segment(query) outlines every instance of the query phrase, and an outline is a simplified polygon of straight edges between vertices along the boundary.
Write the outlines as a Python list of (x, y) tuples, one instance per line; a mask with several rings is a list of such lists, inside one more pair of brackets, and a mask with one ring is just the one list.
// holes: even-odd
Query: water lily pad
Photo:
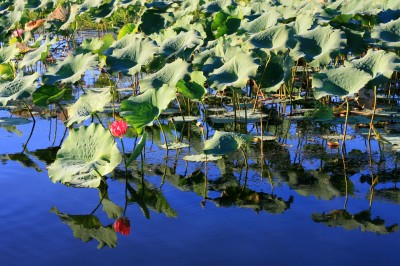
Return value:
[(89, 127), (82, 126), (71, 131), (66, 139), (57, 153), (57, 157), (54, 163), (48, 167), (48, 172), (50, 179), (54, 182), (59, 182), (76, 187), (90, 187), (94, 188), (99, 186), (103, 176), (111, 172), (114, 168), (118, 166), (122, 159), (121, 155), (109, 130), (105, 129), (99, 124), (92, 123)]
[(175, 116), (174, 118), (174, 122), (190, 122), (199, 120), (202, 117), (196, 116)]
[(169, 150), (173, 150), (185, 148), (189, 147), (189, 144), (180, 142), (174, 142), (172, 143), (168, 143), (168, 145), (164, 144), (161, 145), (162, 148), (166, 149), (167, 147), (167, 145)]
[(181, 158), (186, 161), (197, 162), (215, 161), (222, 159), (222, 156), (217, 156), (202, 154), (199, 154), (195, 155), (187, 155)]

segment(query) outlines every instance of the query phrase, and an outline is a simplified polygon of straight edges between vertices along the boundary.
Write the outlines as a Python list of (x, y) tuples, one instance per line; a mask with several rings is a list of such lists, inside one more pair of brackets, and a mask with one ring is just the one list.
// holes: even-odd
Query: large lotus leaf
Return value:
[(376, 51), (370, 49), (365, 56), (359, 59), (350, 61), (351, 62), (345, 62), (345, 65), (351, 65), (358, 69), (366, 72), (372, 76), (372, 80), (369, 81), (369, 85), (374, 86), (384, 85), (390, 78), (395, 70), (400, 70), (400, 59), (395, 53), (391, 52), (387, 52), (382, 50)]
[(160, 115), (160, 110), (157, 104), (156, 90), (148, 90), (142, 94), (138, 96), (133, 96), (128, 99), (123, 101), (121, 105), (120, 111), (120, 115), (126, 120), (128, 124), (139, 130), (145, 126), (151, 123)]
[(378, 43), (387, 48), (399, 50), (400, 48), (400, 18), (396, 19), (398, 20), (394, 20), (387, 23), (382, 23), (377, 26), (373, 28), (371, 35), (372, 38), (376, 39)]
[(88, 242), (95, 238), (99, 243), (98, 248), (102, 248), (106, 245), (112, 248), (116, 247), (117, 243), (117, 236), (115, 230), (110, 226), (103, 226), (100, 221), (96, 216), (92, 215), (72, 215), (64, 213), (60, 213), (57, 208), (53, 207), (50, 212), (57, 214), (63, 223), (66, 223), (71, 229), (75, 238), (82, 240), (84, 242)]
[(102, 92), (89, 91), (86, 93), (80, 96), (80, 98), (70, 107), (69, 112), (69, 119), (65, 121), (66, 126), (68, 127), (75, 123), (80, 123), (93, 115), (94, 113), (103, 111), (105, 106), (112, 101), (112, 96), (109, 88), (103, 88)]
[(54, 66), (48, 69), (48, 74), (44, 76), (44, 79), (47, 84), (53, 84), (58, 81), (65, 83), (69, 82), (73, 83), (81, 79), (82, 75), (84, 75), (87, 70), (92, 70), (97, 63), (97, 55), (89, 54), (80, 54), (75, 56), (71, 52), (66, 59), (58, 63)]
[(153, 58), (154, 54), (158, 53), (158, 48), (153, 41), (147, 38), (143, 38), (134, 34), (127, 34), (122, 38), (114, 43), (104, 54), (108, 56), (106, 60), (107, 64), (110, 68), (110, 72), (121, 72), (125, 74), (127, 73), (133, 75), (139, 72), (143, 66), (150, 62)]
[(219, 11), (215, 16), (213, 21), (211, 25), (211, 29), (213, 32), (215, 36), (215, 38), (218, 38), (227, 34), (227, 35), (232, 34), (236, 32), (240, 25), (241, 20), (239, 17), (231, 15), (222, 11)]
[(167, 108), (168, 104), (176, 97), (176, 85), (179, 80), (184, 78), (188, 74), (190, 65), (186, 62), (181, 59), (178, 59), (173, 62), (165, 65), (162, 69), (155, 73), (145, 76), (140, 82), (141, 91), (144, 91), (152, 89), (156, 91), (157, 106), (159, 109), (161, 111)]
[(348, 28), (344, 27), (342, 28), (346, 35), (347, 41), (347, 45), (345, 49), (346, 52), (349, 53), (348, 52), (356, 54), (361, 54), (365, 52), (368, 48), (369, 45), (367, 39), (367, 32), (369, 35), (369, 32), (362, 30), (355, 30)]
[(161, 31), (166, 25), (166, 20), (162, 13), (156, 10), (147, 9), (142, 16), (141, 19), (140, 29), (144, 32), (147, 36), (153, 33), (157, 33)]
[(295, 61), (299, 60), (300, 58), (304, 58), (308, 62), (310, 66), (314, 67), (318, 67), (322, 65), (326, 65), (330, 63), (339, 53), (345, 47), (346, 41), (346, 36), (344, 32), (338, 29), (334, 29), (330, 26), (324, 27), (319, 26), (312, 30), (311, 30), (304, 34), (297, 36), (298, 40), (296, 47), (292, 50), (290, 54)]
[(311, 29), (316, 23), (316, 19), (312, 12), (310, 11), (305, 11), (303, 12), (302, 12), (296, 16), (296, 20), (294, 23), (294, 27), (296, 31), (296, 33), (301, 35), (302, 34), (307, 33), (307, 31)]
[(160, 53), (164, 55), (167, 58), (175, 57), (179, 57), (184, 59), (189, 60), (194, 50), (199, 46), (203, 44), (203, 41), (200, 35), (197, 31), (192, 30), (187, 32), (182, 32), (175, 37), (174, 38), (170, 38), (163, 42), (160, 48)]
[(120, 30), (117, 38), (118, 40), (122, 38), (126, 35), (132, 33), (136, 33), (138, 30), (138, 26), (136, 24), (132, 23), (127, 23), (129, 24), (125, 24)]
[(76, 50), (77, 54), (83, 54), (91, 52), (95, 54), (99, 54), (110, 48), (110, 47), (114, 41), (114, 37), (110, 34), (106, 34), (103, 38), (84, 39), (81, 45)]
[(14, 59), (15, 59), (16, 55), (20, 54), (19, 53), (19, 50), (15, 43), (10, 46), (7, 46), (3, 45), (0, 49), (0, 64), (7, 63), (11, 60)]
[[(260, 81), (264, 72), (264, 77), (261, 83), (261, 88), (264, 90), (273, 92), (278, 90), (282, 84), (290, 80), (292, 76), (292, 67), (294, 66), (294, 62), (291, 57), (286, 54), (282, 54), (278, 55), (271, 53), (270, 58), (263, 62), (258, 69), (256, 77), (256, 81)], [(266, 70), (265, 65), (266, 61), (269, 61)], [(265, 68), (265, 74), (264, 71)]]
[(208, 13), (215, 13), (221, 10), (225, 10), (226, 9), (230, 6), (234, 6), (236, 5), (235, 1), (231, 0), (216, 0), (214, 1), (208, 1), (201, 7)]
[(174, 30), (179, 32), (180, 31), (182, 30), (187, 31), (191, 31), (193, 30), (199, 32), (201, 37), (204, 39), (208, 36), (207, 35), (204, 29), (204, 26), (199, 22), (193, 22), (193, 16), (186, 14), (188, 15), (183, 16), (178, 18), (175, 23), (171, 26)]
[(203, 152), (207, 155), (211, 154), (211, 155), (215, 156), (224, 155), (235, 151), (241, 147), (249, 143), (252, 137), (247, 135), (237, 133), (216, 131), (212, 139), (205, 141)]
[(372, 79), (371, 75), (365, 72), (354, 67), (349, 66), (345, 67), (323, 70), (318, 73), (315, 73), (312, 78), (312, 83), (314, 90), (314, 97), (317, 99), (328, 95), (335, 96), (346, 96), (351, 95), (358, 92), (362, 88)]
[(60, 101), (67, 100), (71, 100), (72, 98), (72, 90), (70, 87), (64, 88), (63, 89), (58, 87), (54, 85), (44, 85), (39, 88), (33, 92), (32, 97), (33, 103), (37, 106), (47, 107), (50, 104), (55, 103), (59, 103)]
[(294, 36), (294, 29), (290, 26), (283, 24), (279, 24), (281, 25), (271, 27), (263, 31), (254, 34), (250, 37), (249, 41), (255, 49), (256, 48), (261, 49), (268, 52), (272, 51), (273, 53), (283, 52), (294, 47), (296, 43)]
[(255, 63), (255, 59), (249, 54), (251, 53), (239, 52), (222, 66), (214, 71), (209, 79), (212, 83), (211, 86), (221, 90), (225, 89), (227, 87), (232, 87), (236, 88), (241, 89), (245, 86), (249, 78), (255, 76), (259, 65)]
[(21, 62), (19, 62), (18, 67), (21, 69), (25, 67), (26, 66), (30, 66), (34, 65), (40, 60), (45, 60), (49, 51), (51, 45), (55, 44), (56, 43), (56, 39), (49, 40), (51, 39), (47, 38), (45, 42), (42, 44), (35, 50), (24, 55), (24, 56)]
[(206, 79), (201, 71), (195, 71), (191, 73), (191, 81), (187, 82), (188, 81), (182, 80), (178, 81), (177, 86), (176, 84), (179, 93), (188, 98), (194, 100), (201, 101), (204, 96), (207, 92), (207, 91), (204, 86)]
[(90, 187), (94, 188), (99, 186), (103, 176), (111, 172), (118, 166), (122, 159), (121, 155), (118, 149), (113, 137), (109, 131), (98, 124), (92, 123), (89, 127), (84, 126), (71, 130), (69, 134), (58, 153), (55, 162), (48, 167), (48, 172), (50, 179), (54, 182), (60, 182), (64, 184), (79, 187)]
[(96, 22), (99, 22), (101, 19), (108, 18), (113, 14), (116, 9), (116, 1), (119, 2), (116, 0), (109, 0), (107, 1), (102, 1), (101, 5), (100, 5), (97, 7), (91, 8), (90, 12), (89, 14), (92, 19), (95, 19)]
[(27, 76), (18, 75), (15, 79), (10, 82), (0, 82), (0, 103), (5, 106), (7, 102), (11, 100), (22, 99), (30, 96), (36, 87), (35, 82), (39, 75), (38, 73), (34, 73), (34, 74)]
[(244, 21), (239, 29), (239, 33), (257, 33), (276, 25), (278, 21), (282, 16), (279, 12), (274, 9), (271, 9), (264, 13), (260, 16), (254, 19)]
[(60, 30), (67, 30), (74, 21), (75, 23), (75, 18), (78, 16), (79, 12), (79, 6), (76, 4), (71, 4), (69, 10), (69, 15), (67, 21), (63, 24), (61, 25)]
[(387, 9), (389, 10), (384, 10), (380, 12), (377, 16), (380, 23), (387, 23), (393, 20), (396, 20), (400, 18), (400, 9)]

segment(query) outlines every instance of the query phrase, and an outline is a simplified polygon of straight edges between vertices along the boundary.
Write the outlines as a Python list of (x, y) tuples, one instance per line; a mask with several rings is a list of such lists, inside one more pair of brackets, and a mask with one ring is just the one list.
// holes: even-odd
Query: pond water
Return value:
[[(200, 153), (202, 148), (201, 134), (195, 122), (175, 123), (177, 134), (189, 147), (179, 150), (170, 150), (168, 158), (160, 146), (162, 138), (156, 125), (148, 129), (149, 134), (145, 149), (144, 171), (140, 171), (140, 158), (129, 169), (129, 188), (136, 190), (136, 198), (131, 197), (126, 201), (127, 189), (123, 164), (107, 177), (108, 188), (94, 189), (78, 189), (51, 182), (46, 168), (54, 159), (58, 148), (68, 135), (60, 119), (36, 117), (36, 122), (0, 126), (0, 155), (2, 162), (0, 177), (0, 235), (2, 242), (0, 249), (0, 265), (115, 265), (126, 262), (137, 265), (245, 265), (249, 264), (270, 265), (372, 265), (376, 264), (397, 265), (399, 259), (396, 254), (400, 237), (397, 227), (400, 222), (400, 193), (396, 183), (399, 177), (398, 156), (389, 147), (372, 140), (369, 146), (363, 129), (348, 128), (348, 134), (354, 138), (345, 141), (345, 149), (327, 147), (328, 140), (343, 129), (341, 124), (324, 125), (315, 122), (295, 120), (283, 116), (280, 124), (268, 126), (268, 134), (275, 135), (276, 139), (264, 142), (265, 164), (260, 162), (260, 143), (254, 143), (247, 148), (248, 166), (247, 170), (240, 150), (215, 162), (187, 162), (181, 158), (186, 155)], [(115, 204), (125, 209), (125, 215), (129, 218), (131, 229), (129, 235), (116, 234), (113, 230)], [(124, 142), (127, 151), (132, 151), (136, 141), (134, 137), (125, 137)], [(1, 110), (0, 114), (2, 118), (11, 116), (9, 110)], [(252, 124), (247, 129), (253, 134), (258, 134)], [(170, 126), (169, 139), (173, 138), (175, 130)], [(208, 128), (211, 136), (214, 130), (211, 124)]]

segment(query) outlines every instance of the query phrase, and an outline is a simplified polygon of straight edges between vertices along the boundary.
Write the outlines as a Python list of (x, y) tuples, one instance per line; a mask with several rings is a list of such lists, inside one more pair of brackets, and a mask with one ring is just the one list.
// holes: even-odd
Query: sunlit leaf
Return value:
[(111, 172), (114, 168), (118, 166), (122, 159), (121, 155), (109, 130), (105, 129), (99, 124), (92, 123), (89, 127), (82, 126), (71, 131), (58, 152), (57, 157), (54, 163), (48, 167), (48, 172), (50, 179), (54, 182), (60, 182), (64, 184), (79, 187), (97, 187), (99, 186), (103, 176)]
[(235, 151), (241, 147), (249, 143), (251, 139), (251, 136), (230, 132), (226, 132), (216, 131), (212, 139), (205, 141), (204, 148), (203, 150), (204, 154), (216, 156), (220, 155), (224, 155)]
[(80, 54), (75, 56), (71, 52), (66, 59), (62, 61), (57, 63), (57, 65), (53, 66), (48, 69), (48, 73), (44, 77), (46, 84), (53, 84), (58, 81), (65, 83), (69, 83), (69, 82), (73, 83), (81, 79), (82, 75), (84, 75), (86, 71), (93, 69), (97, 63), (97, 55), (89, 54)]
[(387, 23), (382, 23), (372, 29), (371, 37), (377, 40), (377, 42), (381, 44), (384, 48), (395, 49), (398, 51), (400, 48), (400, 18), (396, 19), (398, 20), (393, 20)]
[(16, 45), (17, 44), (14, 44), (10, 46), (4, 46), (0, 47), (0, 64), (7, 63), (11, 61), (9, 60), (15, 59), (16, 55), (20, 54), (19, 53), (19, 50)]
[(94, 113), (103, 111), (106, 104), (110, 103), (112, 99), (112, 96), (109, 88), (103, 88), (101, 92), (90, 91), (80, 96), (78, 100), (70, 107), (69, 112), (69, 118), (65, 122), (66, 126), (68, 127), (75, 123), (80, 123), (93, 115)]
[(249, 41), (253, 47), (267, 51), (271, 51), (276, 53), (280, 52), (284, 52), (289, 49), (293, 48), (295, 45), (294, 32), (293, 28), (283, 24), (282, 25), (274, 26), (269, 28), (265, 30), (254, 34), (250, 37)]
[(18, 67), (21, 69), (27, 66), (31, 66), (36, 64), (39, 60), (45, 60), (50, 48), (50, 46), (56, 43), (56, 39), (49, 40), (51, 39), (47, 38), (45, 42), (42, 44), (35, 50), (24, 55), (24, 56), (21, 62), (19, 62)]
[(5, 106), (7, 102), (11, 100), (22, 99), (30, 96), (36, 87), (35, 82), (39, 75), (38, 73), (34, 73), (34, 74), (27, 76), (18, 75), (15, 79), (9, 82), (0, 82), (0, 103)]
[(203, 44), (203, 40), (198, 32), (193, 30), (186, 32), (182, 32), (175, 37), (174, 38), (170, 38), (163, 42), (160, 48), (160, 53), (164, 55), (164, 56), (168, 58), (175, 57), (183, 58), (185, 60), (189, 60), (192, 54), (196, 47)]
[(346, 37), (345, 33), (340, 30), (334, 29), (330, 26), (324, 27), (319, 26), (305, 33), (297, 36), (298, 40), (296, 47), (292, 50), (290, 54), (296, 62), (298, 59), (303, 58), (308, 62), (310, 66), (317, 67), (329, 64), (339, 53), (345, 47), (346, 41)]
[(151, 39), (141, 37), (134, 34), (127, 34), (122, 38), (114, 43), (105, 53), (107, 57), (106, 62), (110, 72), (121, 72), (124, 74), (128, 74), (133, 75), (140, 71), (142, 66), (146, 65), (148, 63), (152, 60), (154, 55), (158, 52), (158, 48), (153, 41), (149, 40)]

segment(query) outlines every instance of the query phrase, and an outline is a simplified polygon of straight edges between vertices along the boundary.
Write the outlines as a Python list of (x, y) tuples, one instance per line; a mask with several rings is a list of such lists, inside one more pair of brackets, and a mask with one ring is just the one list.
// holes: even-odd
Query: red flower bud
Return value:
[(122, 120), (118, 121), (115, 121), (111, 124), (109, 128), (111, 132), (111, 134), (115, 137), (119, 137), (121, 138), (126, 134), (128, 126), (126, 122)]
[(114, 222), (113, 227), (115, 231), (123, 235), (129, 235), (130, 233), (130, 222), (128, 218), (124, 217), (120, 218), (119, 218)]

